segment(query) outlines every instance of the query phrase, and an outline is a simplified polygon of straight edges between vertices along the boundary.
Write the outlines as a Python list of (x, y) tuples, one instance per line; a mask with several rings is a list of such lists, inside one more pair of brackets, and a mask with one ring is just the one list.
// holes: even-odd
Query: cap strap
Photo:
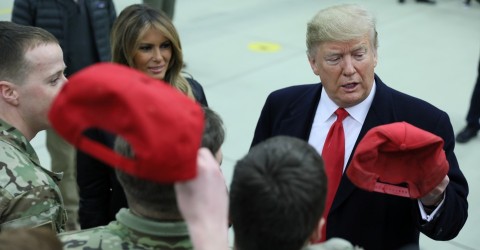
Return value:
[(374, 191), (378, 192), (383, 193), (400, 196), (410, 198), (410, 193), (408, 189), (409, 188), (397, 186), (395, 185), (377, 182), (375, 184)]

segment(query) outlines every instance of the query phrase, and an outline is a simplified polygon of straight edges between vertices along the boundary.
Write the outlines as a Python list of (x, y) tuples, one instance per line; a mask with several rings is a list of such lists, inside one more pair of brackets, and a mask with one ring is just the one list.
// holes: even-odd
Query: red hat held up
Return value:
[[(79, 149), (99, 159), (112, 166), (120, 169), (133, 176), (163, 183), (171, 183), (191, 179), (196, 176), (196, 165), (197, 153), (201, 143), (204, 121), (202, 109), (197, 103), (166, 83), (152, 78), (143, 73), (128, 67), (111, 63), (100, 63), (84, 69), (74, 74), (64, 86), (54, 101), (49, 112), (49, 118), (54, 129), (64, 138)], [(100, 143), (90, 139), (82, 134), (87, 128), (98, 128), (122, 137), (129, 143), (135, 154), (133, 159), (122, 156)]]
[(372, 191), (417, 199), (424, 196), (433, 190), (444, 178), (448, 174), (449, 166), (443, 147), (443, 139), (427, 131), (423, 130), (405, 122), (397, 122), (395, 123), (379, 126), (371, 129), (359, 143), (346, 173), (352, 183), (361, 188), (368, 191)]

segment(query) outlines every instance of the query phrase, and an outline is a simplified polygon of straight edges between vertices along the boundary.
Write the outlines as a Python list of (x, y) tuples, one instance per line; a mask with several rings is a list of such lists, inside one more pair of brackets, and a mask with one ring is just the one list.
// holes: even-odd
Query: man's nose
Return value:
[(354, 65), (354, 61), (353, 61), (351, 56), (345, 56), (343, 62), (343, 73), (345, 76), (349, 76), (355, 74), (356, 71)]

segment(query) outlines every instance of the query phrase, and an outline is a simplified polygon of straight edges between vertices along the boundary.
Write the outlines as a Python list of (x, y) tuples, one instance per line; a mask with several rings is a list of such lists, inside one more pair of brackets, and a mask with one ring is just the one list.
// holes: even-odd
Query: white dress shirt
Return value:
[[(336, 119), (336, 115), (334, 113), (339, 107), (329, 98), (325, 90), (322, 90), (319, 104), (316, 111), (308, 142), (321, 154), (328, 133), (330, 128)], [(347, 162), (350, 156), (371, 105), (376, 91), (376, 84), (374, 82), (370, 93), (366, 99), (360, 103), (352, 107), (344, 109), (350, 114), (343, 121), (343, 125), (345, 137), (345, 147), (344, 166), (343, 170), (345, 170)]]
[[(346, 108), (344, 109), (350, 114), (343, 121), (343, 125), (345, 137), (345, 150), (343, 171), (345, 171), (347, 163), (365, 120), (372, 103), (376, 90), (376, 83), (374, 82), (370, 93), (366, 99), (360, 103), (352, 107)], [(308, 141), (321, 155), (325, 141), (330, 128), (336, 119), (336, 115), (334, 113), (339, 107), (329, 98), (325, 90), (323, 89), (321, 94), (320, 101), (317, 108)], [(443, 200), (437, 208), (429, 215), (425, 211), (419, 199), (418, 201), (421, 217), (426, 221), (431, 221), (438, 210), (443, 204)]]

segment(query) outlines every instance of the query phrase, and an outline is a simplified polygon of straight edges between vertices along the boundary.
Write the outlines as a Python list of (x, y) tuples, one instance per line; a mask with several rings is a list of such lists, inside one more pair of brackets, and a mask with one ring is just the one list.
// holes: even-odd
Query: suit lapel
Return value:
[(308, 141), (308, 140), (316, 110), (318, 105), (322, 89), (321, 84), (315, 84), (313, 88), (301, 95), (293, 102), (289, 105), (287, 109), (288, 114), (281, 122), (279, 126), (279, 130), (280, 134), (288, 135), (296, 137)]

